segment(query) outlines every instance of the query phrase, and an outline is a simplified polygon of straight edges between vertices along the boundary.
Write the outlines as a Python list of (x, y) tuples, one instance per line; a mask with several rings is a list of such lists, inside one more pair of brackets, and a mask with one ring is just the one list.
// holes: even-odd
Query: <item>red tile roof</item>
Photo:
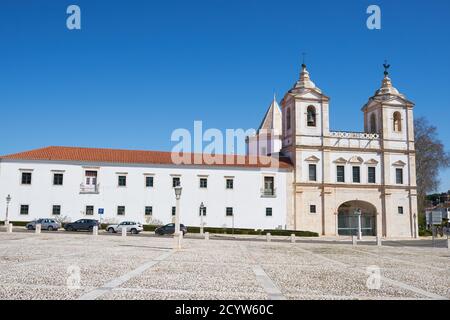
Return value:
[[(177, 165), (172, 158), (172, 152), (150, 151), (90, 148), (52, 146), (44, 148), (38, 149), (9, 155), (1, 156), (0, 159), (25, 160), (64, 161), (95, 162), (129, 164), (147, 164), (170, 165)], [(211, 164), (211, 161), (205, 161), (201, 154), (187, 153), (179, 155), (186, 161), (181, 165), (202, 165), (232, 167), (249, 167), (258, 168), (269, 167), (289, 169), (292, 167), (289, 159), (283, 158), (278, 159), (269, 157), (265, 157), (230, 155), (216, 155), (214, 159), (222, 159)], [(174, 156), (178, 153), (173, 153)]]

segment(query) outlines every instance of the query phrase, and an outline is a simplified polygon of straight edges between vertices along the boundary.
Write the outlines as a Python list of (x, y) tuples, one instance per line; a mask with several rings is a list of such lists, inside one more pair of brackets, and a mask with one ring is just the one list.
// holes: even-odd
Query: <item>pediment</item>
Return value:
[(348, 161), (350, 163), (360, 164), (363, 163), (363, 159), (361, 157), (357, 156), (355, 156), (351, 157)]
[(369, 160), (364, 163), (366, 164), (371, 164), (375, 165), (379, 163), (378, 161), (372, 158), (372, 159)]
[(305, 159), (305, 161), (310, 162), (319, 162), (320, 160), (319, 158), (313, 155), (314, 156), (311, 156)]
[(335, 163), (340, 163), (344, 164), (347, 163), (347, 160), (341, 157), (340, 157), (333, 162)]
[(397, 161), (392, 164), (394, 166), (398, 166), (403, 167), (407, 164), (406, 163), (400, 160)]

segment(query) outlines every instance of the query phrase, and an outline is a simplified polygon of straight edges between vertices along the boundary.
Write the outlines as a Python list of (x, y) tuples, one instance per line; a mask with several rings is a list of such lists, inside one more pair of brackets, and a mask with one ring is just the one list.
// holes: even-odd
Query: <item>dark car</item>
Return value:
[[(161, 235), (170, 234), (174, 234), (175, 230), (175, 224), (173, 223), (172, 223), (156, 228), (155, 230), (155, 234)], [(182, 231), (184, 236), (187, 232), (187, 227), (182, 224), (180, 224), (180, 231)]]
[(67, 231), (77, 231), (81, 230), (88, 231), (92, 231), (94, 226), (99, 226), (99, 224), (98, 220), (90, 219), (81, 219), (74, 222), (65, 224), (63, 228)]

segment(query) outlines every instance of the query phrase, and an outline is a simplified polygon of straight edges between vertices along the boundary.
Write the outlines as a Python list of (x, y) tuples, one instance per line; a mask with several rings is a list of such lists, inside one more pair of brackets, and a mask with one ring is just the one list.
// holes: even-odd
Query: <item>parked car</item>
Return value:
[(41, 229), (44, 230), (53, 231), (57, 231), (60, 227), (61, 229), (61, 224), (55, 220), (54, 219), (46, 218), (41, 218), (32, 221), (26, 224), (26, 228), (29, 230), (35, 230), (37, 224), (41, 224)]
[[(170, 223), (163, 226), (159, 227), (155, 229), (155, 234), (160, 235), (170, 234), (174, 234), (175, 230), (175, 225), (174, 223)], [(180, 224), (180, 231), (182, 231), (184, 236), (187, 232), (187, 227), (182, 224)]]
[(80, 219), (76, 221), (71, 223), (68, 223), (64, 225), (64, 229), (67, 231), (78, 231), (82, 230), (87, 231), (92, 231), (94, 226), (99, 226), (99, 224), (98, 220), (92, 219)]
[(118, 224), (108, 225), (105, 229), (110, 233), (122, 232), (122, 228), (126, 228), (127, 232), (131, 232), (133, 234), (137, 234), (142, 231), (143, 231), (143, 227), (141, 223), (130, 221), (124, 221)]

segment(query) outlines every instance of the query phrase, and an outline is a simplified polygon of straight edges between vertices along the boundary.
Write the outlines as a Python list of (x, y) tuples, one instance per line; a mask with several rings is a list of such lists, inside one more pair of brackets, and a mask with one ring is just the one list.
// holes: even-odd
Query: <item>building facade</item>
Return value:
[[(182, 224), (198, 227), (202, 220), (206, 226), (266, 229), (282, 229), (315, 231), (322, 235), (348, 235), (356, 233), (360, 213), (363, 235), (375, 235), (387, 237), (418, 237), (413, 112), (414, 104), (393, 87), (386, 68), (382, 85), (362, 108), (364, 115), (364, 132), (331, 131), (329, 125), (329, 98), (311, 81), (307, 67), (303, 64), (300, 78), (284, 96), (280, 107), (274, 98), (256, 134), (247, 138), (247, 156), (234, 156), (230, 163), (195, 162), (176, 164), (171, 160), (171, 154), (162, 152), (56, 147), (51, 147), (0, 157), (0, 194), (13, 197), (9, 207), (9, 221), (25, 221), (40, 217), (65, 216), (69, 220), (90, 217), (109, 222), (131, 220), (147, 223), (158, 221), (165, 223), (172, 222), (175, 208), (174, 186), (180, 183), (183, 188), (180, 208)], [(201, 217), (199, 208), (202, 202), (207, 211)]]
[[(303, 65), (299, 80), (295, 84), (285, 95), (281, 102), (281, 121), (272, 116), (274, 107), (280, 109), (275, 101), (270, 107), (265, 119), (256, 135), (248, 140), (251, 145), (248, 149), (251, 154), (262, 154), (266, 149), (273, 154), (277, 152), (289, 158), (293, 164), (293, 203), (287, 215), (287, 225), (294, 229), (307, 229), (323, 235), (344, 235), (355, 234), (358, 223), (358, 213), (361, 211), (362, 235), (375, 235), (387, 237), (418, 237), (417, 218), (417, 197), (414, 140), (413, 110), (414, 104), (410, 101), (393, 86), (386, 67), (381, 86), (362, 108), (364, 115), (364, 132), (346, 132), (329, 130), (329, 99), (313, 82), (305, 65)], [(259, 140), (263, 142), (272, 136), (276, 142), (261, 146), (261, 142), (257, 146), (253, 141), (258, 141), (258, 136), (263, 136)], [(281, 147), (277, 150), (272, 147), (277, 144), (279, 131), (281, 131)], [(268, 119), (274, 122), (267, 125)]]

